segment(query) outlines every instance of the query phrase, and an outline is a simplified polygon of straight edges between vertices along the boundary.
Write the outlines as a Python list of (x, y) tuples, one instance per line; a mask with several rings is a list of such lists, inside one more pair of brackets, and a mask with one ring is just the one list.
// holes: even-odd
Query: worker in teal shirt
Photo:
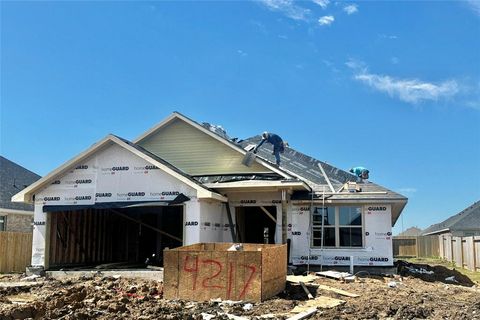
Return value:
[(273, 133), (263, 132), (261, 141), (255, 148), (253, 152), (256, 153), (259, 148), (263, 143), (267, 142), (273, 145), (273, 155), (275, 156), (277, 165), (280, 165), (280, 153), (283, 153), (285, 144), (281, 137), (276, 134)]
[(351, 168), (349, 171), (354, 174), (358, 177), (362, 178), (363, 179), (368, 179), (369, 177), (369, 170), (363, 167), (359, 166), (357, 167)]

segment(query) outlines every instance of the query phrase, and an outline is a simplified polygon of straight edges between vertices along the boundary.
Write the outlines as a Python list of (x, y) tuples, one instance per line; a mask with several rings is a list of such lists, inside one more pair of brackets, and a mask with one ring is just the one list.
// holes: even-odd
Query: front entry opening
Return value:
[(150, 206), (146, 207), (103, 209), (91, 209), (55, 212), (49, 213), (49, 269), (53, 270), (67, 267), (93, 267), (105, 264), (114, 266), (120, 266), (140, 268), (145, 267), (147, 258), (150, 265), (162, 265), (163, 249), (179, 247), (183, 242), (183, 206)]
[(277, 208), (274, 206), (264, 206), (262, 207), (256, 206), (250, 207), (236, 207), (235, 210), (236, 223), (238, 227), (238, 233), (240, 236), (240, 241), (246, 243), (264, 243), (264, 229), (268, 227), (268, 243), (272, 244), (275, 243), (275, 239), (276, 223), (272, 220), (277, 218)]

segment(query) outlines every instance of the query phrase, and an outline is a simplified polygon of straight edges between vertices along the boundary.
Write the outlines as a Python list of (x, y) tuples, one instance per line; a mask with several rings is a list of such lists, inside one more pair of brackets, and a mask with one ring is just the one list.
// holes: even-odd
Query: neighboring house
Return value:
[(471, 236), (480, 236), (480, 201), (477, 201), (472, 205), (463, 210), (455, 215), (437, 224), (433, 224), (422, 232), (422, 235), (437, 235), (446, 234), (454, 236), (460, 236), (464, 237)]
[(203, 242), (290, 243), (289, 262), (295, 264), (349, 265), (352, 256), (354, 265), (381, 266), (393, 266), (391, 231), (407, 202), (407, 198), (374, 183), (363, 181), (347, 172), (303, 154), (291, 148), (286, 148), (280, 167), (276, 166), (270, 145), (262, 145), (257, 156), (247, 167), (244, 160), (247, 151), (260, 141), (260, 136), (238, 141), (229, 138), (222, 128), (196, 122), (176, 112), (132, 142), (113, 135), (108, 136), (13, 197), (17, 201), (35, 204), (32, 265), (51, 269), (72, 265), (89, 265), (101, 263), (126, 261), (141, 262), (153, 253), (160, 254), (163, 249)]
[(19, 192), (26, 187), (41, 178), (40, 176), (9, 160), (1, 156), (0, 157), (0, 231), (23, 232), (32, 232), (33, 212), (33, 205), (25, 203), (15, 203), (11, 201), (12, 196)]
[(398, 234), (397, 236), (417, 236), (421, 235), (422, 231), (420, 228), (415, 227), (411, 227)]

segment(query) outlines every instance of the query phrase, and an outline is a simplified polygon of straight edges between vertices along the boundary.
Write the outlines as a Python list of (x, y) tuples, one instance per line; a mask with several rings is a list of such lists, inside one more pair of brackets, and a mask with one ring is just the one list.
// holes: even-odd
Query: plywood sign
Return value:
[(226, 251), (233, 243), (200, 243), (193, 245), (164, 251), (164, 295), (166, 299), (183, 299), (201, 301), (217, 298), (229, 300), (262, 301), (283, 291), (285, 287), (287, 263), (286, 256), (286, 245), (268, 245), (244, 244), (243, 251)]

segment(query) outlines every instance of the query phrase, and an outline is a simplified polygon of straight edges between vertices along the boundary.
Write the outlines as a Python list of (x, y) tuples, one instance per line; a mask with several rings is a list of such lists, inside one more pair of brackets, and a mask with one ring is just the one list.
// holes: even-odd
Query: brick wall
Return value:
[[(4, 231), (15, 232), (32, 232), (33, 215), (18, 214), (14, 214), (10, 213), (6, 215), (6, 230)], [(1, 214), (4, 215), (6, 214)]]

